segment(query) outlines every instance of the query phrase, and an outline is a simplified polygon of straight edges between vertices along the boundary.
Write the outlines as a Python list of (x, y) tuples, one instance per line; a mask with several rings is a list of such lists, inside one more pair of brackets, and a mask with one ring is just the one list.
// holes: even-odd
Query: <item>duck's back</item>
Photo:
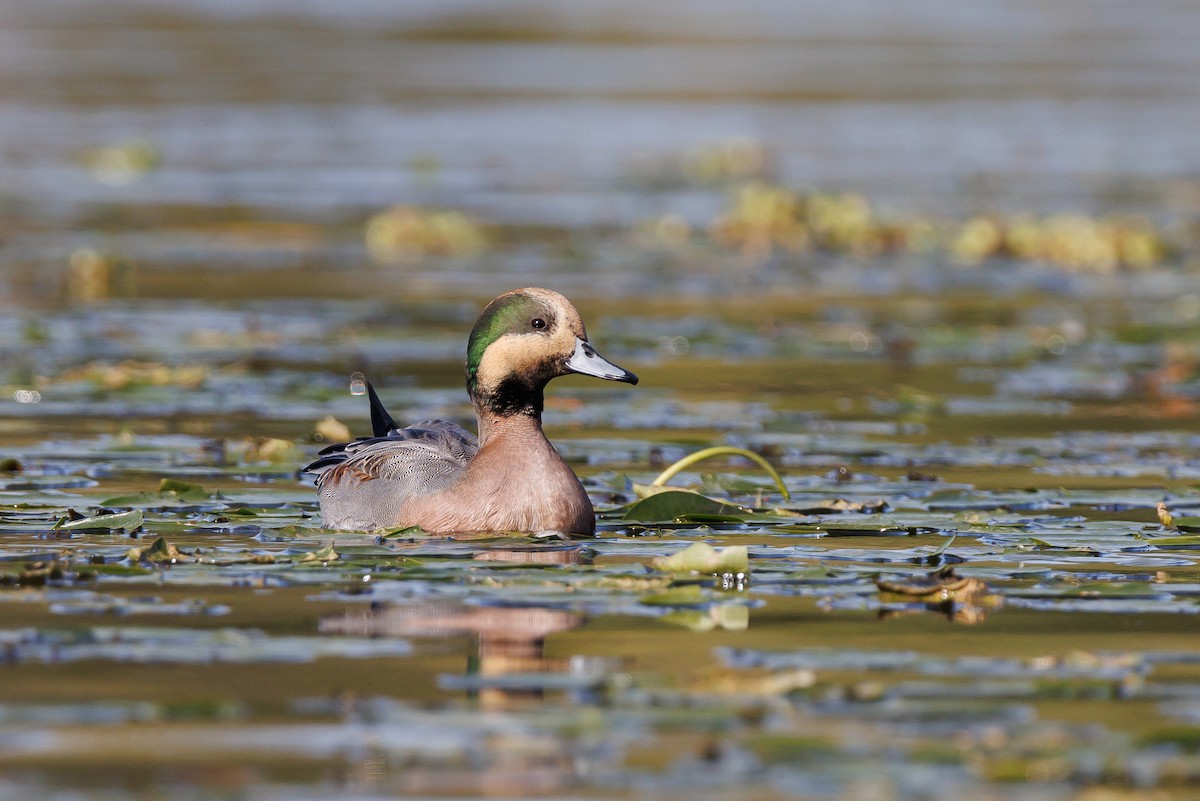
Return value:
[(326, 527), (348, 530), (378, 530), (396, 525), (408, 500), (441, 492), (458, 480), (479, 449), (477, 438), (461, 426), (447, 421), (421, 421), (405, 428), (392, 430), (383, 436), (361, 438), (349, 443), (334, 445), (322, 451), (319, 459), (305, 469), (316, 474), (323, 520)]

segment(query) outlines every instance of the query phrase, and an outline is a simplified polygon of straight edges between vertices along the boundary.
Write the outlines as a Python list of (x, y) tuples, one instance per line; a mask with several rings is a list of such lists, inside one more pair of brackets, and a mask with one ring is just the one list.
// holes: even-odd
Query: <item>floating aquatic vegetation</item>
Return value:
[(153, 143), (143, 140), (133, 140), (122, 143), (86, 150), (80, 158), (98, 182), (112, 186), (122, 186), (136, 182), (161, 165), (162, 158), (159, 150)]
[(334, 543), (331, 541), (327, 546), (313, 551), (307, 552), (300, 556), (299, 563), (319, 563), (323, 565), (341, 560), (341, 555), (334, 549)]
[(649, 523), (660, 522), (694, 523), (699, 522), (740, 522), (750, 510), (731, 502), (712, 498), (692, 491), (669, 489), (653, 493), (629, 506), (621, 516), (625, 521)]
[(127, 663), (195, 663), (309, 662), (323, 657), (366, 658), (408, 655), (412, 650), (406, 640), (302, 636), (271, 636), (260, 631), (230, 628), (207, 631), (188, 628), (131, 626), (90, 626), (81, 628), (28, 630), (0, 629), (0, 643), (7, 651), (13, 663), (56, 663), (99, 660)]
[(811, 246), (812, 232), (805, 218), (806, 209), (802, 198), (784, 189), (760, 183), (753, 183), (736, 190), (730, 211), (710, 222), (709, 236), (720, 246), (738, 250), (747, 257), (760, 260), (768, 257), (777, 249), (795, 252), (807, 251)]
[[(973, 266), (992, 259), (1053, 265), (1071, 271), (1109, 273), (1120, 269), (1145, 270), (1158, 266), (1179, 249), (1168, 242), (1167, 234), (1143, 215), (1109, 215), (1097, 218), (1081, 214), (1032, 215), (980, 215), (961, 220), (926, 217), (887, 218), (878, 213), (863, 196), (853, 193), (801, 193), (759, 180), (740, 185), (732, 194), (727, 210), (710, 221), (707, 231), (709, 241), (720, 248), (735, 250), (754, 262), (764, 261), (777, 252), (798, 253), (817, 251), (866, 257), (911, 253), (922, 254), (937, 253), (950, 262)], [(659, 246), (683, 247), (695, 237), (684, 218), (670, 213), (641, 225), (640, 240)]]
[(79, 248), (72, 253), (68, 261), (68, 268), (64, 277), (64, 289), (66, 298), (73, 303), (95, 303), (115, 298), (126, 298), (136, 296), (136, 268), (130, 261), (117, 255), (101, 252), (93, 248)]
[(470, 256), (483, 252), (489, 244), (483, 225), (463, 212), (453, 210), (435, 211), (403, 205), (398, 205), (374, 215), (366, 224), (364, 236), (368, 252), (378, 263), (389, 264), (409, 262), (429, 256), (446, 256), (457, 257)]
[(171, 478), (163, 478), (159, 482), (157, 491), (113, 496), (102, 501), (102, 506), (123, 507), (137, 507), (182, 504), (194, 504), (221, 500), (225, 497), (219, 493), (207, 490), (203, 486)]
[(729, 446), (715, 446), (692, 453), (678, 460), (660, 473), (651, 483), (650, 487), (659, 487), (665, 485), (668, 480), (683, 470), (701, 461), (721, 456), (735, 456), (748, 459), (759, 466), (769, 474), (785, 500), (790, 500), (790, 494), (787, 486), (771, 464), (759, 454), (745, 449)]
[[(1091, 736), (1119, 755), (1128, 700), (1144, 702), (1148, 728), (1182, 720), (1200, 678), (1183, 658), (1199, 605), (1195, 436), (1186, 416), (1158, 426), (1151, 395), (1136, 389), (1138, 370), (1159, 365), (1160, 335), (1136, 345), (1093, 341), (1097, 309), (1080, 299), (1086, 334), (1071, 335), (1054, 300), (1017, 308), (989, 298), (986, 325), (963, 327), (937, 299), (914, 306), (913, 355), (906, 367), (887, 361), (873, 311), (816, 297), (799, 309), (743, 312), (747, 320), (631, 315), (616, 324), (630, 353), (679, 380), (635, 401), (565, 388), (545, 412), (552, 439), (579, 473), (601, 517), (598, 537), (576, 541), (520, 535), (433, 536), (411, 529), (377, 536), (323, 531), (313, 488), (294, 472), (325, 442), (364, 427), (365, 408), (343, 388), (346, 363), (397, 364), (394, 390), (406, 419), (468, 416), (457, 371), (412, 366), (458, 360), (460, 348), (428, 330), (471, 315), (450, 302), (421, 307), (256, 305), (170, 311), (150, 305), (124, 316), (105, 304), (39, 318), (45, 334), (34, 342), (0, 318), (0, 351), (49, 366), (42, 372), (1, 367), (0, 424), (8, 432), (3, 455), (21, 467), (0, 474), (0, 597), (10, 634), (105, 626), (134, 633), (99, 650), (32, 642), (0, 644), (9, 692), (53, 700), (71, 720), (71, 692), (92, 692), (70, 670), (95, 678), (96, 698), (156, 700), (180, 692), (207, 710), (234, 703), (237, 725), (203, 712), (211, 738), (269, 721), (290, 738), (319, 716), (332, 738), (345, 727), (405, 717), (386, 704), (409, 698), (445, 722), (461, 704), (476, 714), (516, 714), (540, 732), (555, 719), (546, 753), (571, 765), (572, 742), (588, 742), (613, 761), (613, 782), (673, 782), (682, 746), (746, 755), (738, 790), (766, 787), (760, 753), (771, 755), (771, 787), (808, 787), (815, 778), (849, 797), (845, 775), (888, 769), (911, 779), (927, 753), (974, 791), (1000, 786), (979, 778), (985, 758), (1000, 773), (1025, 769), (1004, 747), (982, 756), (971, 738), (984, 728), (1010, 744), (1052, 731), (1085, 768)], [(713, 666), (713, 648), (734, 644), (767, 654), (814, 643), (831, 645), (845, 662)], [(666, 465), (709, 448), (741, 448), (787, 470), (781, 484), (752, 457), (685, 464), (653, 486)], [(285, 648), (222, 652), (213, 631), (259, 631), (265, 638), (304, 637)], [(135, 631), (159, 626), (198, 633), (171, 658)], [(813, 730), (843, 744), (814, 766), (794, 740)], [(0, 721), (1, 762), (42, 735)], [(1111, 312), (1144, 324), (1155, 315), (1130, 293)], [(1088, 734), (1054, 730), (1056, 706), (1066, 700)], [(573, 772), (570, 792), (610, 793), (613, 785)], [(343, 638), (369, 641), (360, 659), (318, 645)], [(208, 376), (198, 384), (175, 372), (155, 383), (170, 365), (202, 365)], [(447, 776), (423, 754), (402, 773)], [(970, 636), (948, 630), (939, 616), (976, 625)], [(93, 746), (46, 751), (71, 762)], [(1169, 387), (1186, 398), (1193, 382), (1182, 373)], [(38, 387), (39, 403), (21, 402), (11, 393)], [(99, 366), (126, 376), (106, 387)], [(489, 768), (459, 768), (478, 784)], [(1171, 530), (1157, 516), (1159, 502), (1172, 515)], [(1169, 668), (1151, 655), (1174, 652)]]
[(101, 510), (97, 515), (83, 516), (77, 513), (71, 514), (73, 510), (69, 510), (69, 514), (55, 523), (51, 531), (72, 531), (76, 530), (97, 531), (107, 531), (118, 530), (131, 531), (140, 528), (144, 521), (143, 515), (140, 510), (135, 509), (119, 513)]
[(235, 445), (226, 443), (227, 454), (239, 456), (244, 463), (297, 463), (303, 458), (294, 442), (274, 437), (258, 437)]
[(657, 570), (673, 573), (729, 574), (744, 575), (749, 573), (749, 560), (746, 546), (733, 546), (717, 549), (704, 542), (696, 542), (669, 556), (655, 557), (650, 564)]
[(749, 136), (736, 136), (719, 141), (699, 145), (686, 149), (682, 153), (663, 156), (639, 154), (628, 161), (625, 172), (636, 183), (660, 188), (680, 184), (704, 186), (766, 177), (771, 165), (770, 153), (764, 143)]
[(331, 443), (346, 442), (350, 441), (353, 437), (352, 433), (348, 427), (332, 415), (325, 415), (314, 427), (315, 433), (322, 441)]
[[(372, 681), (353, 667), (360, 659), (371, 663), (386, 696), (408, 691), (394, 677), (412, 675), (439, 698), (520, 699), (531, 710), (521, 724), (544, 732), (553, 697), (577, 718), (547, 752), (558, 756), (578, 737), (628, 755), (664, 736), (694, 736), (697, 731), (720, 731), (722, 748), (763, 748), (761, 737), (788, 737), (819, 727), (835, 740), (847, 737), (873, 763), (897, 751), (913, 757), (980, 724), (1010, 743), (1053, 724), (1038, 720), (1037, 707), (1066, 701), (1103, 711), (1130, 698), (1157, 699), (1181, 686), (1200, 686), (1200, 679), (1158, 679), (1168, 665), (1191, 677), (1183, 651), (1152, 655), (1118, 633), (1104, 636), (1105, 649), (1082, 654), (1042, 639), (1039, 650), (999, 657), (960, 643), (950, 650), (924, 626), (930, 613), (947, 614), (944, 593), (980, 604), (955, 603), (950, 616), (965, 621), (968, 611), (984, 630), (1003, 615), (1056, 616), (1055, 632), (1069, 632), (1091, 614), (1190, 618), (1200, 591), (1193, 582), (1200, 551), (1172, 550), (1154, 508), (1161, 499), (1171, 510), (1200, 507), (1200, 495), (1152, 488), (987, 490), (962, 481), (887, 480), (856, 468), (851, 482), (826, 471), (788, 475), (794, 498), (780, 514), (743, 505), (736, 500), (756, 488), (722, 472), (703, 483), (704, 494), (668, 487), (624, 506), (606, 508), (601, 535), (584, 543), (540, 542), (530, 537), (437, 538), (410, 531), (392, 537), (336, 536), (320, 531), (311, 489), (277, 481), (259, 485), (222, 480), (219, 490), (169, 477), (156, 490), (107, 498), (66, 490), (49, 497), (22, 490), (24, 508), (0, 507), (0, 528), (12, 527), (0, 545), (0, 576), (25, 576), (0, 594), (7, 610), (44, 610), (54, 621), (136, 620), (140, 625), (163, 614), (173, 626), (87, 626), (68, 634), (44, 624), (0, 631), (0, 651), (19, 669), (33, 666), (52, 672), (74, 663), (102, 676), (110, 663), (128, 669), (184, 664), (202, 672), (221, 667), (222, 683), (205, 685), (214, 699), (229, 696), (219, 688), (253, 665), (329, 664), (337, 685)], [(339, 737), (341, 713), (358, 726), (408, 719), (367, 699), (323, 700), (332, 711), (325, 736)], [(681, 513), (670, 526), (622, 519), (632, 507), (659, 499), (684, 506), (646, 516)], [(257, 603), (279, 618), (283, 631), (210, 627), (237, 620)], [(37, 535), (51, 531), (69, 507), (91, 521), (49, 549)], [(770, 751), (775, 768), (810, 777), (814, 769), (781, 744)], [(728, 588), (706, 576), (754, 564), (755, 583)], [(970, 747), (940, 756), (954, 771), (980, 764)], [(829, 750), (830, 771), (848, 771), (855, 758), (845, 748)], [(460, 669), (447, 660), (447, 638), (466, 638)], [(716, 652), (725, 667), (710, 667), (712, 647), (735, 637), (749, 646)], [(254, 703), (237, 717), (237, 731), (262, 724)], [(1148, 555), (1133, 548), (1180, 557), (1168, 565), (1136, 565)], [(846, 638), (847, 645), (827, 649), (794, 649), (801, 642)], [(290, 692), (282, 671), (254, 692)], [(590, 663), (582, 655), (592, 647), (618, 665)], [(429, 720), (449, 725), (454, 707), (439, 707)], [(296, 737), (299, 721), (282, 724), (272, 736)], [(988, 751), (992, 769), (1007, 772), (1002, 751)], [(422, 768), (428, 752), (397, 750)], [(1085, 749), (1082, 735), (1060, 734), (1060, 741)], [(623, 744), (621, 732), (638, 731), (638, 749)], [(303, 621), (321, 609), (318, 637)], [(1039, 617), (1025, 617), (1011, 629), (1037, 625)], [(955, 574), (927, 570), (953, 562)], [(101, 451), (98, 458), (119, 458), (123, 451)], [(1005, 595), (1004, 609), (986, 599)]]
[[(985, 608), (996, 608), (1002, 604), (1002, 597), (991, 592), (985, 583), (977, 577), (959, 575), (954, 568), (948, 566), (937, 571), (910, 579), (880, 578), (876, 579), (880, 600), (886, 611), (894, 614), (909, 611), (928, 611), (941, 614), (954, 621), (974, 624), (982, 621)], [(953, 540), (949, 540), (932, 556), (938, 556)]]
[(962, 224), (949, 245), (950, 255), (964, 264), (977, 264), (989, 258), (1000, 256), (1016, 260), (1050, 263), (1067, 269), (1095, 272), (1110, 272), (1120, 269), (1148, 269), (1160, 263), (1169, 252), (1163, 236), (1147, 218), (1136, 216), (1112, 216), (1098, 219), (1079, 214), (1059, 214), (1041, 218), (1026, 214), (1007, 217), (973, 217)]
[(191, 364), (171, 366), (162, 363), (124, 360), (117, 363), (92, 362), (59, 375), (55, 380), (63, 382), (84, 381), (94, 384), (106, 390), (119, 391), (142, 386), (166, 386), (195, 389), (203, 385), (209, 379), (210, 371), (205, 365)]
[[(644, 3), (587, 14), (430, 13), (398, 4), (339, 4), (335, 16), (276, 2), (268, 18), (231, 3), (107, 4), (57, 0), (7, 14), (0, 294), (0, 797), (104, 799), (660, 798), (983, 799), (998, 801), (1192, 798), (1197, 786), (1200, 461), (1196, 191), (1191, 128), (1195, 14), (1144, 13), (1121, 30), (1119, 67), (1137, 65), (1136, 80), (1093, 65), (1112, 48), (1113, 15), (1013, 22), (990, 5), (936, 26), (911, 16), (885, 33), (869, 12), (835, 29), (831, 46), (798, 46), (786, 3), (687, 18)], [(399, 419), (470, 418), (461, 387), (461, 343), (485, 285), (552, 284), (593, 308), (587, 316), (646, 379), (637, 399), (556, 386), (545, 423), (603, 515), (599, 536), (579, 541), (513, 536), (346, 535), (322, 530), (313, 489), (294, 473), (323, 444), (365, 429), (366, 406), (344, 392), (346, 371), (362, 369), (387, 382)], [(689, 466), (659, 497), (642, 490), (667, 463), (712, 444), (746, 447), (785, 469), (789, 500), (748, 461)], [(957, 580), (981, 582), (1008, 602), (970, 630), (946, 626), (926, 604)], [(754, 583), (730, 588), (707, 574), (653, 569), (697, 543), (753, 561)], [(942, 70), (966, 36), (1015, 30), (1023, 46), (981, 56), (1019, 69)], [(1048, 102), (997, 87), (1033, 65)], [(832, 54), (845, 69), (792, 72), (769, 68)], [(795, 660), (723, 663), (726, 646)], [(928, 586), (928, 573), (951, 564), (959, 578)], [(414, 205), (357, 224), (402, 196)], [(103, 145), (76, 166), (80, 136)], [(562, 69), (515, 69), (531, 54)], [(728, 138), (748, 121), (768, 139)], [(830, 20), (803, 4), (820, 37)], [(911, 594), (883, 600), (879, 579)], [(123, 140), (144, 129), (156, 144)]]
[(175, 564), (187, 561), (192, 561), (193, 557), (180, 551), (177, 547), (167, 541), (165, 537), (158, 537), (150, 545), (132, 548), (127, 552), (126, 559), (133, 564), (141, 562)]

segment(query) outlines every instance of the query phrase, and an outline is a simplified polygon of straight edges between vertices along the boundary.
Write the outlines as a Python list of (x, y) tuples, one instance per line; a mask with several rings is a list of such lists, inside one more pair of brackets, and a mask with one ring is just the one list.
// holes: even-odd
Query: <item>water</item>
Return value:
[[(805, 4), (470, 3), (73, 2), (7, 3), (0, 20), (0, 526), (0, 796), (105, 799), (480, 797), (853, 799), (1187, 797), (1197, 781), (1199, 531), (1196, 234), (1199, 16), (1189, 4)], [(397, 420), (471, 419), (461, 379), (466, 333), (488, 298), (519, 284), (549, 284), (575, 299), (601, 352), (643, 377), (637, 389), (557, 380), (547, 397), (546, 426), (601, 511), (596, 539), (331, 533), (320, 528), (314, 489), (296, 473), (340, 428), (365, 434), (369, 417), (354, 374), (370, 377)], [(747, 177), (808, 193), (858, 191), (872, 204), (872, 226), (910, 217), (951, 227), (978, 211), (1145, 215), (1173, 249), (1151, 268), (1099, 270), (1023, 258), (956, 259), (951, 245), (881, 252), (864, 246), (723, 250), (704, 233)], [(433, 230), (427, 207), (463, 211), (466, 230), (428, 254), (368, 248), (367, 221), (396, 202), (418, 209), (407, 222)], [(638, 500), (663, 466), (713, 443), (754, 449), (782, 470), (790, 500), (747, 460), (701, 462), (670, 482), (699, 493)], [(670, 572), (696, 542), (715, 547), (724, 576)]]
[[(502, 14), (471, 4), (350, 4), (333, 13), (317, 4), (195, 2), (106, 4), (103, 10), (68, 2), (10, 4), (3, 32), (3, 184), (19, 217), (66, 221), (92, 204), (235, 206), (327, 224), (397, 200), (463, 205), (501, 221), (580, 226), (628, 223), (656, 208), (706, 206), (702, 199), (629, 190), (622, 182), (640, 157), (665, 158), (690, 148), (743, 135), (766, 143), (779, 179), (790, 186), (861, 190), (884, 202), (921, 207), (960, 203), (1092, 210), (1102, 197), (1166, 193), (1200, 168), (1189, 137), (1200, 113), (1194, 33), (1200, 23), (1190, 3), (1110, 4), (1098, 14), (1085, 2), (1040, 6), (1010, 2), (975, 3), (970, 10), (934, 1), (895, 10), (885, 3), (854, 7), (751, 3), (731, 12), (722, 5), (523, 4)], [(146, 179), (118, 189), (90, 180), (81, 153), (142, 138), (158, 152), (162, 167)], [(1174, 202), (1194, 205), (1196, 192), (1185, 190)]]
[[(41, 314), (47, 337), (30, 343), (14, 328), (2, 346), (46, 370), (37, 402), (4, 404), (6, 473), (0, 474), (0, 649), (6, 665), (0, 715), (5, 791), (18, 798), (65, 792), (96, 798), (210, 797), (231, 792), (246, 798), (480, 796), (500, 789), (519, 797), (854, 797), (937, 798), (944, 792), (1058, 799), (1111, 782), (1161, 788), (1188, 774), (1200, 681), (1194, 637), (1197, 583), (1195, 379), (1170, 373), (1164, 343), (1117, 343), (1105, 328), (1064, 349), (1047, 340), (1061, 297), (982, 299), (1007, 325), (965, 323), (954, 295), (925, 296), (907, 360), (875, 347), (869, 295), (827, 319), (824, 301), (735, 301), (712, 306), (695, 329), (682, 305), (643, 314), (589, 316), (595, 341), (644, 376), (636, 390), (621, 392), (581, 380), (552, 386), (545, 417), (560, 448), (584, 478), (601, 515), (598, 538), (372, 536), (320, 530), (314, 489), (295, 474), (322, 444), (313, 430), (327, 413), (365, 432), (366, 399), (350, 394), (345, 366), (373, 353), (372, 374), (397, 418), (468, 417), (456, 354), (471, 314), (458, 302), (393, 307), (383, 328), (361, 341), (381, 309), (332, 303), (302, 325), (287, 325), (294, 302), (166, 305), (169, 315), (137, 302)], [(755, 448), (784, 470), (790, 501), (748, 463), (702, 462), (671, 482), (735, 504), (711, 510), (699, 495), (682, 495), (667, 522), (635, 502), (660, 465), (712, 442)], [(748, 579), (672, 573), (651, 568), (696, 542), (746, 551)], [(1074, 298), (1071, 318), (1154, 322), (1160, 306), (1134, 298)], [(673, 321), (698, 343), (685, 350), (660, 340)], [(1164, 528), (1154, 508), (1163, 501), (1182, 530)], [(772, 309), (773, 334), (762, 335), (762, 306)], [(432, 337), (429, 316), (448, 329)]]

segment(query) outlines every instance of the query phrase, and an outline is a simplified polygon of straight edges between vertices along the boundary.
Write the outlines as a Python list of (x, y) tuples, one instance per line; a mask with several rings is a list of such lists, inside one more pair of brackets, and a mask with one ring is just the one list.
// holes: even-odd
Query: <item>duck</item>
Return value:
[(466, 386), (477, 420), (477, 435), (448, 420), (424, 420), (400, 429), (382, 404), (373, 386), (367, 383), (373, 435), (326, 447), (302, 472), (315, 475), (323, 526), (338, 530), (373, 531), (418, 527), (429, 533), (470, 532), (552, 532), (593, 536), (596, 524), (594, 508), (581, 482), (544, 434), (542, 423), (545, 387), (555, 377), (578, 374), (637, 385), (639, 377), (602, 357), (590, 343), (580, 314), (566, 297), (552, 290), (528, 286), (502, 294), (484, 307), (470, 333), (466, 356)]

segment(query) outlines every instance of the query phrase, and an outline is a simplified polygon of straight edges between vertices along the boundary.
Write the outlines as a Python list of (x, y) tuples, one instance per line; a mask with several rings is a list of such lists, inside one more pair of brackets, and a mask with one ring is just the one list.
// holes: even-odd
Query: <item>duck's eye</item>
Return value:
[(546, 329), (547, 325), (546, 320), (542, 318), (535, 318), (531, 320), (531, 327), (536, 330), (542, 330)]

